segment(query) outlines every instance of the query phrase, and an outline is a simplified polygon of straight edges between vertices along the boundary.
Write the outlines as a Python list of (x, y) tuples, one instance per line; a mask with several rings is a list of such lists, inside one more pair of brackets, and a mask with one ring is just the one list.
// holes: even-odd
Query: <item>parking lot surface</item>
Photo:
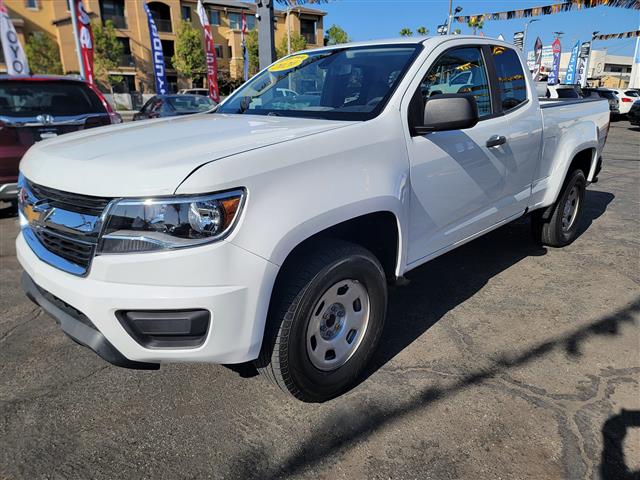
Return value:
[(640, 129), (619, 121), (612, 124), (599, 183), (589, 186), (580, 237), (566, 249), (541, 248), (530, 239), (528, 218), (517, 221), (411, 272), (409, 286), (392, 288), (384, 341), (367, 376), (348, 394), (321, 405), (300, 403), (283, 396), (248, 366), (172, 364), (152, 373), (114, 368), (63, 335), (53, 320), (25, 298), (19, 286), (20, 271), (13, 244), (18, 228), (17, 219), (6, 212), (0, 222), (0, 479), (85, 478), (370, 479), (543, 479), (624, 478), (640, 468)]

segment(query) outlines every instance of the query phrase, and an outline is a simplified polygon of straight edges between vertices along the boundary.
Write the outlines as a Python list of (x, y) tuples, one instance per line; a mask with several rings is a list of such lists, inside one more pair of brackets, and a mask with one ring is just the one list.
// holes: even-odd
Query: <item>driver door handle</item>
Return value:
[(496, 147), (504, 144), (508, 141), (507, 140), (505, 136), (497, 135), (493, 135), (488, 139), (486, 143), (486, 147), (489, 148)]

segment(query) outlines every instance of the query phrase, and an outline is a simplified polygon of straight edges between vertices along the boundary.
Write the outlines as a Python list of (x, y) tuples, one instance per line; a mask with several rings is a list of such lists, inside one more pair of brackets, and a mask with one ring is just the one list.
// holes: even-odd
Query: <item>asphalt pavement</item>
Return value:
[(288, 399), (247, 366), (171, 364), (156, 372), (124, 370), (109, 365), (65, 336), (51, 319), (22, 295), (13, 241), (18, 231), (17, 218), (4, 210), (0, 228), (0, 479), (222, 478), (227, 479), (543, 479), (639, 478), (640, 468), (640, 131), (624, 121), (612, 124), (599, 183), (589, 186), (579, 238), (567, 249), (540, 248), (530, 240), (529, 219), (521, 219), (411, 272), (409, 286), (392, 288), (386, 330), (372, 369), (351, 392), (319, 406)]

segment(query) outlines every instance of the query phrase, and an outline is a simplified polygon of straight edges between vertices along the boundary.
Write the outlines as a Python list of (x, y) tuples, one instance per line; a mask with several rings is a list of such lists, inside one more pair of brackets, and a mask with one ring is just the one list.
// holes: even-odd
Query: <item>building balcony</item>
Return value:
[(124, 67), (135, 67), (135, 61), (133, 55), (129, 54), (124, 54), (120, 56), (119, 62), (119, 66)]
[(120, 29), (128, 29), (127, 24), (126, 17), (119, 15), (114, 15), (106, 14), (102, 16), (103, 22), (104, 23), (109, 20), (113, 23), (114, 27)]
[(170, 33), (172, 33), (172, 26), (171, 19), (159, 18), (154, 18), (154, 22), (159, 32)]

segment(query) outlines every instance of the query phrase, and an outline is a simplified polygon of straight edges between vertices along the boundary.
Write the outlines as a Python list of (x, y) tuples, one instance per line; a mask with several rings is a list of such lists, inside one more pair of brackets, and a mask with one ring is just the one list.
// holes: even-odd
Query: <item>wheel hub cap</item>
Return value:
[(579, 202), (579, 198), (578, 189), (574, 186), (571, 190), (563, 207), (562, 226), (563, 231), (568, 231), (572, 227), (575, 222), (576, 214), (578, 207)]
[(355, 280), (343, 280), (329, 287), (314, 306), (307, 330), (306, 339), (307, 352), (310, 360), (315, 367), (324, 371), (331, 371), (345, 364), (357, 350), (365, 334), (369, 322), (370, 304), (368, 292), (361, 283)]

